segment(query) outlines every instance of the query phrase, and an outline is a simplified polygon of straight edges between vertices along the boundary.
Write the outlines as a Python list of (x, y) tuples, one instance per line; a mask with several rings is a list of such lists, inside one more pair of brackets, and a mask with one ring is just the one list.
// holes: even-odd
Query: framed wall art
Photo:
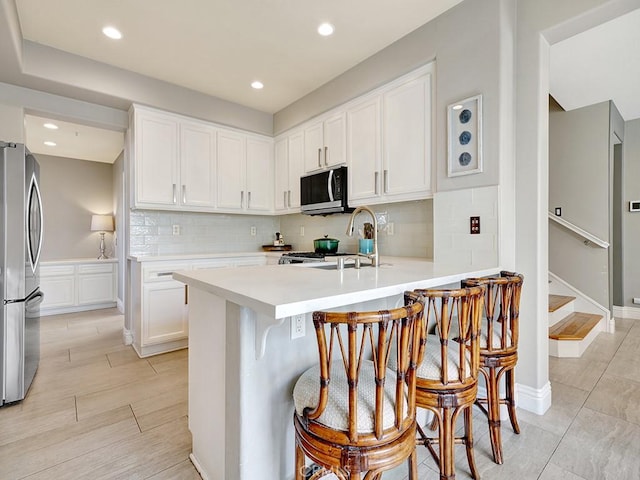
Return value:
[(449, 105), (447, 109), (448, 125), (448, 167), (447, 172), (449, 177), (478, 173), (482, 172), (482, 95), (477, 95)]

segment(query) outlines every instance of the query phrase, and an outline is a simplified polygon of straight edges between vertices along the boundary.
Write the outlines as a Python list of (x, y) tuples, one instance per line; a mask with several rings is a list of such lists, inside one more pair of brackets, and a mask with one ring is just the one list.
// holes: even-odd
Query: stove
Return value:
[(352, 255), (350, 253), (342, 252), (331, 253), (309, 252), (289, 252), (291, 253), (286, 253), (281, 256), (278, 263), (281, 264), (292, 264), (299, 263), (316, 262), (320, 262), (325, 261), (325, 257)]

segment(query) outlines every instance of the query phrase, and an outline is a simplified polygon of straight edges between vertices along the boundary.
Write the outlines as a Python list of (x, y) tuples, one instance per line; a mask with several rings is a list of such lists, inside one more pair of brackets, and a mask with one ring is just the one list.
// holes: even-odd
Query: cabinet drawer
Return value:
[(63, 276), (74, 275), (75, 271), (75, 265), (56, 265), (54, 266), (41, 266), (40, 271), (40, 277), (54, 277)]
[(190, 266), (186, 263), (180, 264), (172, 264), (147, 266), (143, 267), (143, 283), (152, 282), (172, 281), (173, 280), (172, 276), (173, 272), (183, 270), (189, 270)]
[(85, 274), (106, 273), (113, 273), (114, 264), (108, 263), (110, 264), (86, 264), (78, 266), (80, 274)]

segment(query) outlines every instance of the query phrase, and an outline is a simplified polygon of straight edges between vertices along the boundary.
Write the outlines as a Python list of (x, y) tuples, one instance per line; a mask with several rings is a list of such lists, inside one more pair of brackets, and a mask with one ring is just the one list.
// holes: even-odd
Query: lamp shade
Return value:
[(114, 230), (114, 224), (112, 215), (92, 215), (91, 224), (91, 231), (110, 232)]

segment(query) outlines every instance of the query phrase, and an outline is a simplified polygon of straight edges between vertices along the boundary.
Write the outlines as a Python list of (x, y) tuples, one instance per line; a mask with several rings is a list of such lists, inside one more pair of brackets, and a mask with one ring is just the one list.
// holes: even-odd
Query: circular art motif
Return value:
[(460, 165), (464, 167), (468, 166), (471, 162), (472, 158), (471, 154), (467, 152), (462, 152), (464, 153), (461, 153), (458, 159)]
[(459, 136), (459, 141), (461, 145), (467, 145), (471, 141), (472, 135), (470, 132), (465, 130)]
[(459, 119), (462, 124), (465, 124), (469, 122), (472, 116), (472, 112), (468, 109), (465, 109), (461, 111), (459, 115)]

